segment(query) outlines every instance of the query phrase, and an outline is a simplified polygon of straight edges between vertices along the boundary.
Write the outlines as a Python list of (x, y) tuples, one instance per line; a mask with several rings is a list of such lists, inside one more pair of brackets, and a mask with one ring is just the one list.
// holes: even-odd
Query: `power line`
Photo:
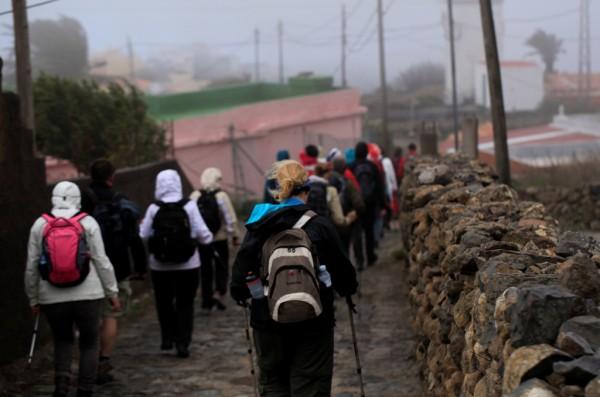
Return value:
[(579, 12), (579, 8), (576, 8), (565, 11), (561, 13), (549, 15), (541, 17), (528, 18), (522, 19), (508, 19), (504, 22), (513, 23), (527, 23), (543, 21), (562, 18)]
[[(42, 2), (41, 2), (27, 6), (26, 8), (29, 9), (41, 6), (55, 2), (60, 1), (58, 0), (47, 0)], [(12, 14), (13, 10), (11, 8), (11, 10), (0, 12), (0, 16), (11, 14)]]

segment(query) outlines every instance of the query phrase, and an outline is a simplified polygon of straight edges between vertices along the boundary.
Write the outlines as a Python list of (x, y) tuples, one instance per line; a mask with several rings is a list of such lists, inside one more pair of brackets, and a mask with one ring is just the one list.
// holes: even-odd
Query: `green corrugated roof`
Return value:
[(182, 119), (217, 113), (240, 106), (260, 102), (307, 95), (336, 90), (331, 77), (313, 77), (300, 77), (290, 78), (289, 84), (257, 83), (238, 85), (192, 92), (159, 96), (146, 96), (150, 115), (159, 120), (173, 120)]

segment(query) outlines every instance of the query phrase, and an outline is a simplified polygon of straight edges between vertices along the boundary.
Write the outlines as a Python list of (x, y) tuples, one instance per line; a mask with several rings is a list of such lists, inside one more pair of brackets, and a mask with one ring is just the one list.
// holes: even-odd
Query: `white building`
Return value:
[[(544, 68), (535, 62), (527, 61), (501, 61), (501, 70), (505, 109), (507, 112), (524, 111), (531, 111), (537, 109), (542, 102), (544, 98), (545, 89), (544, 84)], [(487, 68), (485, 62), (481, 61), (476, 67), (473, 77), (473, 84), (475, 87), (475, 104), (489, 108), (490, 106), (490, 100)]]
[[(473, 77), (480, 62), (485, 59), (485, 54), (483, 38), (479, 0), (452, 0), (454, 21), (456, 62), (457, 90), (458, 104), (475, 100), (475, 82)], [(441, 0), (443, 12), (442, 23), (445, 28), (446, 34), (447, 61), (446, 66), (446, 95), (447, 103), (452, 103), (452, 87), (449, 34), (447, 0)], [(504, 37), (504, 13), (503, 8), (504, 0), (493, 0), (493, 6), (498, 47), (500, 57), (502, 58)]]

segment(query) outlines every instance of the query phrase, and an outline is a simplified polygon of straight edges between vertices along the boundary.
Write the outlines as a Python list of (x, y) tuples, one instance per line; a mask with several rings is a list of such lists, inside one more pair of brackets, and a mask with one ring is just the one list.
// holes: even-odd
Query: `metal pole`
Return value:
[(36, 151), (36, 139), (34, 129), (34, 111), (33, 100), (32, 73), (30, 53), (28, 22), (26, 0), (12, 0), (16, 62), (17, 91), (20, 98), (20, 109), (22, 121), (25, 127), (33, 132), (33, 150)]
[(128, 36), (127, 41), (128, 56), (129, 70), (129, 76), (132, 84), (136, 85), (135, 84), (136, 77), (135, 74), (135, 67), (134, 52), (133, 45), (130, 38)]
[(27, 361), (28, 365), (31, 365), (35, 348), (37, 337), (39, 325), (40, 315), (41, 314), (37, 313), (35, 319), (35, 321), (33, 331), (32, 340), (28, 357)]
[(243, 307), (245, 320), (245, 332), (247, 341), (248, 349), (247, 348), (250, 363), (251, 367), (251, 373), (253, 380), (253, 385), (254, 397), (258, 397), (258, 385), (255, 368), (254, 362), (253, 353), (252, 339), (250, 335), (250, 324), (248, 312), (248, 307)]
[(254, 30), (255, 52), (255, 81), (258, 82), (260, 81), (260, 32), (258, 28)]
[(284, 65), (283, 42), (283, 25), (282, 21), (279, 21), (278, 26), (278, 42), (279, 64), (279, 81), (280, 85), (285, 83), (284, 69)]
[(448, 0), (449, 33), (451, 63), (452, 85), (453, 116), (454, 128), (454, 135), (455, 151), (458, 152), (459, 151), (458, 122), (458, 106), (457, 93), (456, 70), (455, 47), (454, 21), (453, 16), (453, 9), (452, 0)]
[(493, 11), (491, 0), (480, 0), (480, 4), (488, 74), (491, 102), (491, 108), (494, 136), (494, 146), (497, 170), (501, 183), (511, 185), (511, 178), (509, 154), (507, 139), (506, 117), (505, 113), (501, 72), (497, 46), (496, 35), (494, 23)]
[(379, 48), (380, 74), (382, 117), (382, 131), (384, 143), (384, 147), (389, 148), (393, 146), (393, 142), (388, 129), (388, 101), (386, 77), (385, 56), (385, 46), (383, 9), (382, 0), (378, 0), (377, 6), (378, 22)]
[(357, 368), (356, 371), (358, 375), (359, 379), (361, 393), (360, 396), (365, 397), (364, 384), (362, 373), (362, 369), (359, 352), (354, 321), (354, 305), (350, 296), (347, 296), (346, 298), (349, 314), (353, 344)]
[(347, 87), (346, 63), (347, 49), (347, 32), (346, 34), (347, 24), (346, 9), (345, 4), (342, 4), (342, 27), (341, 44), (342, 48), (341, 55), (341, 83), (342, 87)]

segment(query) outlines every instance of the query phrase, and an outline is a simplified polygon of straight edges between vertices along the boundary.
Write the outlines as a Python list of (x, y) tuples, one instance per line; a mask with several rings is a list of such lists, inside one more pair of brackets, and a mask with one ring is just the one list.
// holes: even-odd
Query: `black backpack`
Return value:
[(108, 200), (97, 201), (91, 214), (99, 224), (106, 253), (113, 264), (121, 264), (123, 256), (126, 255), (130, 240), (130, 231), (126, 220), (127, 215), (121, 205), (122, 196), (116, 193)]
[(354, 168), (354, 173), (359, 184), (361, 189), (364, 200), (367, 203), (371, 203), (375, 201), (376, 185), (376, 181), (377, 175), (374, 171), (374, 168), (372, 164), (365, 161), (357, 164)]
[(309, 183), (310, 188), (307, 201), (307, 206), (319, 215), (327, 217), (330, 215), (327, 200), (327, 190), (328, 184), (322, 182), (314, 181)]
[(153, 220), (153, 234), (149, 240), (149, 250), (159, 262), (177, 264), (188, 261), (196, 251), (196, 241), (191, 238), (191, 227), (188, 215), (184, 208), (188, 201), (186, 198), (178, 202), (170, 203), (160, 202), (154, 202), (159, 208)]
[(221, 228), (222, 224), (220, 210), (216, 197), (218, 191), (210, 191), (202, 190), (200, 196), (197, 201), (198, 208), (201, 215), (210, 231), (214, 234), (218, 232)]

